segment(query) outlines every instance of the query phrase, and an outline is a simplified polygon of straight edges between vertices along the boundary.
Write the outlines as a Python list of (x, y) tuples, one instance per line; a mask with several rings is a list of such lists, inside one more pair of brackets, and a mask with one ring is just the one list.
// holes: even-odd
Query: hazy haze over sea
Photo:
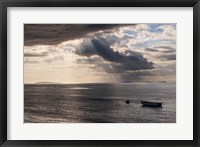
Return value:
[[(24, 122), (27, 123), (176, 123), (176, 83), (121, 83), (117, 84), (24, 84)], [(140, 100), (149, 100), (151, 99), (158, 99), (162, 100), (163, 104), (163, 108), (152, 108), (142, 107)], [(126, 99), (130, 100), (130, 104), (126, 104)]]

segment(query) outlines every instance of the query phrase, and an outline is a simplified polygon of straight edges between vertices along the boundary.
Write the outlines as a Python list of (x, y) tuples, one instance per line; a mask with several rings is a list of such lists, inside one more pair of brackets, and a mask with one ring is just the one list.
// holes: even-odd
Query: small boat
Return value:
[(162, 107), (162, 102), (160, 101), (141, 101), (142, 105), (145, 107)]
[(126, 104), (129, 104), (131, 102), (128, 100), (126, 100)]

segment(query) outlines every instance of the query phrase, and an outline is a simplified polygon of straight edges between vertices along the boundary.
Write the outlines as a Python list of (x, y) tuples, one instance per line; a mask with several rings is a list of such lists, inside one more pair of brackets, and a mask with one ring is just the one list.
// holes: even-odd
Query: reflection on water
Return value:
[[(38, 84), (32, 85), (25, 85), (24, 88), (24, 119), (25, 123), (29, 122), (48, 123), (52, 122), (57, 123), (63, 123), (67, 122), (76, 123), (96, 123), (100, 122), (105, 123), (111, 122), (122, 123), (163, 123), (172, 123), (176, 122), (176, 88), (175, 83), (131, 83), (127, 84), (65, 84), (49, 85), (45, 84), (43, 85)], [(141, 106), (140, 100), (147, 100), (154, 98), (158, 98), (162, 100), (163, 104), (163, 108), (149, 108)], [(127, 99), (129, 98), (130, 104), (126, 104)]]

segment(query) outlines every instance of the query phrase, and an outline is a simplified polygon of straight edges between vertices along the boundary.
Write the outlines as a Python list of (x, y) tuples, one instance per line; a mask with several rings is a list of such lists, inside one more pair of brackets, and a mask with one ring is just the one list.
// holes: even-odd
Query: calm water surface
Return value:
[[(42, 84), (24, 84), (24, 122), (27, 123), (31, 122), (38, 123), (176, 123), (176, 84), (174, 83), (123, 83), (119, 84)], [(163, 108), (152, 108), (142, 107), (140, 101), (142, 100), (157, 99), (155, 98), (161, 99), (163, 103)], [(126, 104), (125, 102), (128, 98), (130, 100), (130, 104)]]

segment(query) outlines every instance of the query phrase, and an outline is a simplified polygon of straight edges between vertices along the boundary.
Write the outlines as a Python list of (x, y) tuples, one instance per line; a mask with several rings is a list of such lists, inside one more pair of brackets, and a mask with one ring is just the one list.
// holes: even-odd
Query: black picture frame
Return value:
[[(199, 0), (94, 0), (31, 0), (0, 0), (0, 145), (3, 147), (8, 147), (35, 146), (39, 147), (46, 146), (71, 146), (75, 147), (84, 146), (130, 146), (145, 147), (149, 146), (168, 147), (168, 146), (173, 147), (177, 146), (184, 147), (196, 147), (200, 146), (200, 129), (199, 124), (200, 120), (200, 108), (199, 94), (198, 90), (200, 81), (199, 82), (200, 67), (199, 69), (200, 53), (199, 51), (200, 47), (200, 8), (200, 4)], [(7, 14), (7, 7), (193, 7), (193, 140), (126, 140), (119, 140), (115, 141), (109, 140), (106, 141), (102, 140), (87, 140), (83, 141), (79, 140), (47, 140), (41, 140), (43, 141), (35, 140), (7, 140), (7, 76)]]

